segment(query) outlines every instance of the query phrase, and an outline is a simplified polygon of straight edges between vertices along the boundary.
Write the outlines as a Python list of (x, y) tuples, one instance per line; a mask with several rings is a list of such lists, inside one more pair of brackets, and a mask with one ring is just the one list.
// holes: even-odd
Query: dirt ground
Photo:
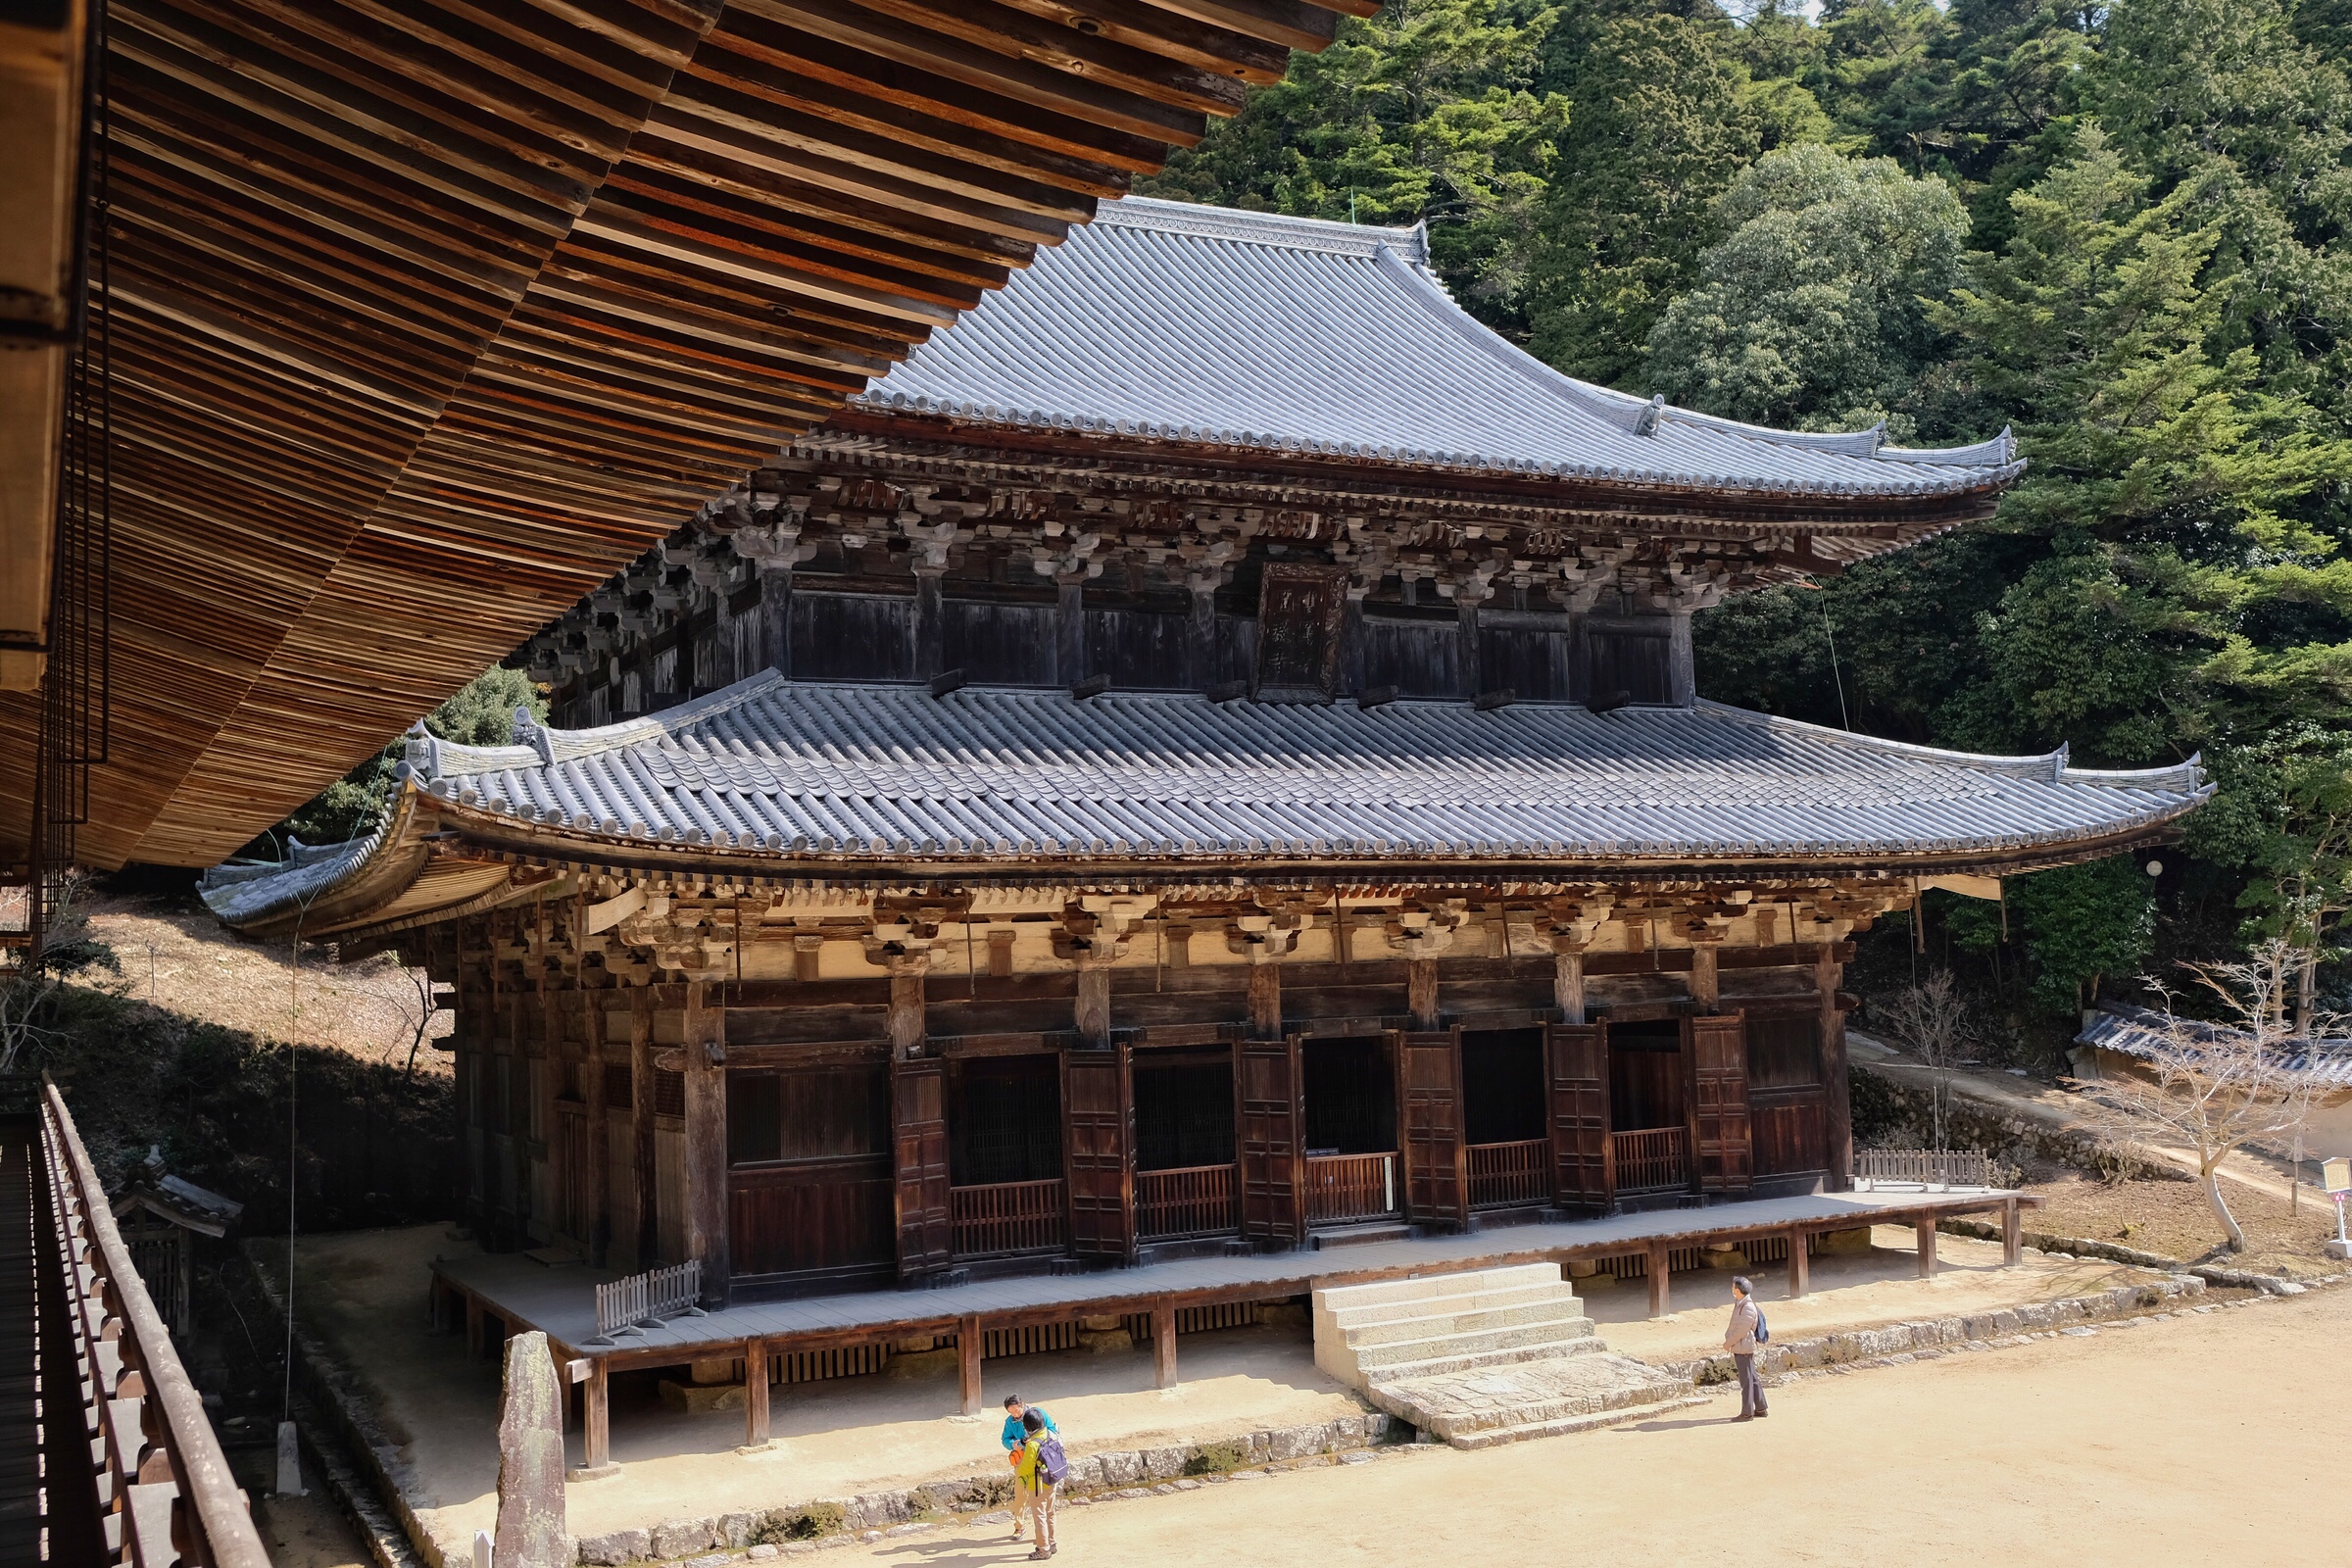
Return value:
[[(2029, 1182), (2026, 1190), (2043, 1198), (2046, 1205), (2027, 1218), (2028, 1228), (2044, 1234), (2107, 1241), (2188, 1261), (2197, 1261), (2215, 1249), (2225, 1235), (2200, 1183), (2133, 1180), (2110, 1185), (2076, 1171), (2057, 1171), (2047, 1179)], [(2215, 1261), (2259, 1272), (2306, 1276), (2333, 1272), (2343, 1266), (2326, 1256), (2322, 1244), (2335, 1235), (2334, 1207), (2324, 1196), (2307, 1189), (2301, 1195), (2300, 1215), (2291, 1214), (2286, 1195), (2232, 1182), (2224, 1188), (2225, 1199), (2247, 1235), (2248, 1250), (2235, 1257), (2215, 1256)]]
[(299, 967), (292, 965), (287, 943), (255, 943), (231, 934), (194, 898), (114, 897), (93, 901), (88, 916), (88, 936), (113, 950), (121, 969), (120, 986), (132, 998), (182, 1014), (270, 1039), (329, 1047), (374, 1061), (405, 1062), (420, 1015), (427, 1017), (426, 1048), (416, 1053), (417, 1071), (447, 1074), (451, 1058), (428, 1044), (451, 1033), (453, 1014), (420, 1012), (424, 999), (414, 976), (387, 954), (354, 964), (331, 963), (324, 949), (306, 946)]
[[(620, 1478), (568, 1489), (574, 1535), (912, 1484), (984, 1467), (995, 1454), (995, 1421), (956, 1417), (953, 1368), (923, 1376), (846, 1379), (779, 1389), (771, 1414), (779, 1446), (756, 1456), (737, 1454), (744, 1421), (739, 1410), (690, 1415), (663, 1407), (649, 1373), (615, 1379), (612, 1433)], [(427, 1330), (422, 1286), (432, 1257), (472, 1249), (436, 1226), (306, 1239), (298, 1255), (301, 1309), (369, 1389), (412, 1472), (410, 1495), (438, 1538), (461, 1543), (494, 1514), (497, 1365), (466, 1360), (461, 1338)], [(1183, 1337), (1178, 1390), (1154, 1391), (1148, 1348), (1104, 1355), (1071, 1351), (988, 1361), (983, 1383), (991, 1400), (1014, 1392), (1049, 1405), (1077, 1452), (1216, 1439), (1256, 1429), (1328, 1420), (1363, 1408), (1355, 1394), (1316, 1371), (1303, 1329), (1262, 1327)], [(2147, 1274), (2116, 1265), (2031, 1253), (2017, 1269), (2000, 1269), (1998, 1245), (1940, 1236), (1938, 1278), (1918, 1281), (1908, 1228), (1880, 1227), (1870, 1255), (1817, 1258), (1810, 1298), (1788, 1303), (1784, 1264), (1751, 1271), (1782, 1339), (2082, 1294)], [(1644, 1286), (1578, 1287), (1611, 1348), (1650, 1359), (1685, 1359), (1719, 1348), (1729, 1274), (1704, 1269), (1674, 1276), (1675, 1316), (1648, 1323)]]
[[(1396, 1563), (1609, 1564), (1611, 1568), (1891, 1564), (1912, 1568), (2142, 1568), (2151, 1561), (2351, 1562), (2339, 1471), (2352, 1424), (2342, 1394), (2341, 1347), (2352, 1330), (2352, 1291), (2338, 1289), (2291, 1299), (1788, 1385), (1773, 1396), (1771, 1420), (1737, 1429), (1728, 1396), (1683, 1415), (1474, 1453), (1420, 1447), (1372, 1461), (1064, 1512), (1059, 1533), (1076, 1568), (1157, 1568), (1186, 1561), (1337, 1568)], [(993, 1568), (1027, 1556), (992, 1531), (961, 1524), (841, 1555), (911, 1568)]]

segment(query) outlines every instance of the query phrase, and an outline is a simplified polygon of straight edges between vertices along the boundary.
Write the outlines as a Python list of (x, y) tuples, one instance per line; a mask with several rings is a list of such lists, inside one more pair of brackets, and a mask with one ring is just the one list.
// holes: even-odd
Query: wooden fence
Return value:
[(1854, 1190), (1867, 1191), (1879, 1186), (1934, 1188), (1938, 1187), (1972, 1187), (1988, 1188), (1994, 1186), (1989, 1158), (1983, 1152), (1870, 1149), (1857, 1149), (1854, 1153)]
[(1667, 1127), (1613, 1133), (1611, 1139), (1616, 1190), (1622, 1194), (1681, 1189), (1690, 1185), (1690, 1170), (1687, 1128)]
[(1534, 1140), (1467, 1146), (1471, 1207), (1490, 1208), (1545, 1202), (1551, 1196), (1552, 1177), (1549, 1140)]
[(596, 1287), (598, 1340), (608, 1344), (617, 1335), (636, 1331), (639, 1324), (670, 1316), (700, 1312), (699, 1303), (702, 1292), (702, 1262), (696, 1259), (624, 1277)]
[(1057, 1179), (951, 1188), (952, 1245), (956, 1257), (982, 1257), (1059, 1250), (1066, 1247), (1065, 1182)]
[(1236, 1166), (1231, 1163), (1142, 1172), (1135, 1175), (1136, 1216), (1139, 1240), (1161, 1241), (1231, 1234), (1238, 1230)]
[(1307, 1219), (1311, 1225), (1389, 1217), (1397, 1212), (1397, 1195), (1395, 1174), (1396, 1154), (1391, 1153), (1311, 1155), (1305, 1158)]

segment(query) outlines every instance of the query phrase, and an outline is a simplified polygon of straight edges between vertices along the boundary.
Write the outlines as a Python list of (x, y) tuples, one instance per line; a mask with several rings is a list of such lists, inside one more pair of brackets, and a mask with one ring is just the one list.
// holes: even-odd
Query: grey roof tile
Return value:
[(1509, 343), (1457, 307), (1431, 272), (1422, 230), (1369, 227), (1128, 197), (1102, 206), (1095, 221), (1051, 250), (853, 403), (870, 410), (953, 415), (963, 421), (1132, 435), (1447, 467), (1788, 494), (1925, 496), (1995, 488), (2021, 471), (2008, 433), (1969, 448), (1911, 450), (1884, 446), (1877, 430), (1825, 435), (1772, 430), (1667, 407), (1650, 434), (1637, 433), (1651, 402), (1565, 376)]

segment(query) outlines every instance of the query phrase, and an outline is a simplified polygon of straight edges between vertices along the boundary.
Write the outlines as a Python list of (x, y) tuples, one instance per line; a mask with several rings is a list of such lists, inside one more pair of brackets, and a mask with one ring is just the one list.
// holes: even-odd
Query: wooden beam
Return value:
[(981, 1366), (984, 1337), (980, 1318), (975, 1315), (962, 1318), (956, 1328), (959, 1405), (960, 1413), (967, 1416), (981, 1413), (983, 1396)]
[(1428, 958), (1414, 958), (1407, 961), (1407, 1007), (1416, 1030), (1431, 1031), (1441, 1027), (1438, 1005), (1438, 966), (1436, 960)]
[(771, 1441), (770, 1418), (770, 1396), (768, 1370), (768, 1347), (764, 1339), (753, 1338), (746, 1342), (744, 1349), (745, 1368), (746, 1448), (755, 1449), (766, 1447)]
[(1788, 1233), (1788, 1293), (1789, 1300), (1800, 1299), (1809, 1295), (1809, 1257), (1807, 1251), (1808, 1232), (1798, 1228), (1791, 1228)]
[(1274, 1040), (1283, 1037), (1280, 965), (1276, 960), (1250, 962), (1248, 980), (1248, 1009), (1250, 1026), (1253, 1039)]
[(1669, 1249), (1662, 1243), (1652, 1243), (1647, 1250), (1646, 1272), (1648, 1291), (1648, 1316), (1653, 1319), (1667, 1316), (1671, 1311), (1670, 1274), (1671, 1265)]
[(1162, 1297), (1154, 1299), (1152, 1308), (1152, 1323), (1155, 1389), (1168, 1390), (1177, 1387), (1177, 1359), (1175, 1307), (1169, 1298)]
[(1922, 1279), (1932, 1279), (1937, 1270), (1936, 1236), (1936, 1217), (1932, 1213), (1922, 1212), (1914, 1217), (1915, 1240), (1918, 1277)]

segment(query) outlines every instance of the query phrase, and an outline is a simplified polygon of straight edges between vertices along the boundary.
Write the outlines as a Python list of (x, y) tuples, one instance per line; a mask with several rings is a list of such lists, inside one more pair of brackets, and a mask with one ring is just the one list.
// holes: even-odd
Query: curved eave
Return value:
[(1707, 516), (1739, 516), (1828, 535), (1839, 528), (1919, 522), (1937, 530), (1992, 516), (2000, 496), (2026, 468), (2022, 460), (1954, 483), (1888, 485), (1886, 489), (1700, 481), (1672, 475), (1539, 469), (1371, 453), (1323, 452), (1299, 446), (1259, 446), (1115, 430), (1078, 429), (979, 415), (855, 405), (844, 409), (797, 444), (821, 449), (835, 435), (886, 442), (895, 453), (930, 446), (973, 452), (996, 451), (1040, 460), (1058, 467), (1166, 466), (1230, 475), (1262, 474), (1349, 488), (1416, 486), (1491, 495), (1520, 504), (1646, 516), (1671, 516), (1685, 511)]

